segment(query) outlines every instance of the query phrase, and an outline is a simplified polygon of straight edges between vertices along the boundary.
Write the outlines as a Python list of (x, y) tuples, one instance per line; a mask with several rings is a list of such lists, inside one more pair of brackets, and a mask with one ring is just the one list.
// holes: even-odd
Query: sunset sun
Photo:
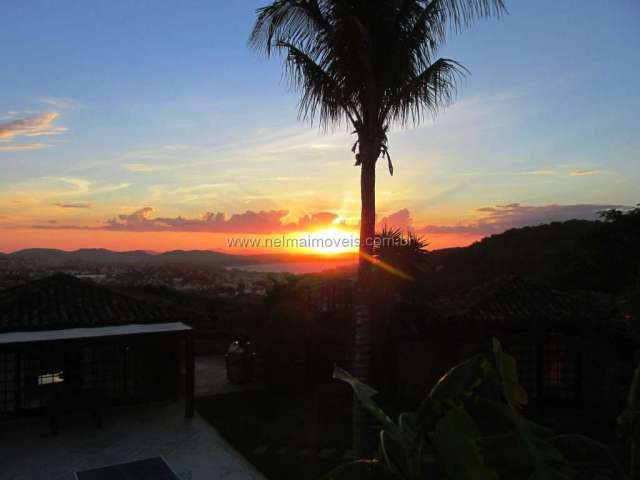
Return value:
[(329, 228), (313, 231), (306, 234), (304, 239), (306, 244), (305, 249), (316, 254), (331, 255), (353, 252), (357, 252), (358, 248), (358, 236), (356, 232), (341, 229), (336, 227)]

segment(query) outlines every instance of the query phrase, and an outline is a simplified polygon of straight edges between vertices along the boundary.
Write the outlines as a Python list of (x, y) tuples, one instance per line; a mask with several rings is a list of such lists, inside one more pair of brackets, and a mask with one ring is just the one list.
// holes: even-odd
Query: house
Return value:
[[(194, 410), (194, 359), (192, 329), (168, 310), (143, 302), (124, 293), (64, 274), (58, 274), (0, 292), (0, 418), (47, 412), (55, 419), (69, 409), (89, 409), (95, 415), (104, 407), (185, 396), (185, 415), (190, 418)], [(53, 421), (51, 429), (58, 429)]]
[(511, 275), (485, 284), (465, 294), (442, 301), (420, 319), (404, 319), (397, 324), (393, 333), (397, 395), (414, 400), (422, 399), (430, 387), (453, 365), (488, 347), (491, 338), (496, 337), (516, 359), (520, 381), (528, 392), (531, 410), (564, 407), (575, 411), (593, 409), (620, 411), (635, 364), (635, 343), (626, 320), (621, 315), (613, 298), (593, 292), (575, 291), (561, 291)]

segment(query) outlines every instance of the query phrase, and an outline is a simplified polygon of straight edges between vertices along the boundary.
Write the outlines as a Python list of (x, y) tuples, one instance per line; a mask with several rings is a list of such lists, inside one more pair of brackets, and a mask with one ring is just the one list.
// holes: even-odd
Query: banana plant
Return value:
[(520, 410), (528, 403), (527, 393), (519, 383), (515, 358), (502, 349), (500, 342), (494, 339), (488, 352), (474, 356), (450, 369), (435, 385), (415, 412), (403, 412), (394, 422), (375, 401), (376, 390), (361, 382), (339, 367), (335, 368), (334, 377), (349, 383), (361, 403), (379, 422), (379, 459), (357, 461), (338, 468), (326, 475), (324, 480), (423, 480), (427, 478), (446, 478), (452, 480), (571, 480), (580, 471), (588, 470), (590, 464), (602, 466), (603, 458), (619, 478), (625, 478), (624, 473), (604, 445), (581, 435), (557, 435), (551, 430), (524, 417)]

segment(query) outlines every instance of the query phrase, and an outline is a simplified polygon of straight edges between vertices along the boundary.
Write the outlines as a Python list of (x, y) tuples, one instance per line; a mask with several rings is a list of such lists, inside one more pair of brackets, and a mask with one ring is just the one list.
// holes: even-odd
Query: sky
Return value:
[[(287, 86), (278, 58), (266, 59), (246, 46), (256, 11), (265, 1), (178, 0), (94, 1), (3, 0), (0, 15), (0, 251), (7, 252), (29, 247), (139, 249), (159, 251), (181, 249), (252, 250), (230, 245), (229, 239), (296, 234), (319, 229), (356, 229), (359, 221), (359, 175), (350, 148), (354, 140), (346, 128), (324, 133), (317, 126), (297, 120), (297, 95)], [(433, 248), (467, 244), (509, 228), (571, 218), (594, 218), (597, 211), (614, 206), (632, 206), (640, 201), (640, 121), (640, 3), (635, 0), (506, 0), (509, 15), (476, 23), (460, 35), (451, 38), (440, 54), (460, 61), (472, 72), (461, 87), (455, 104), (418, 127), (392, 129), (389, 146), (396, 170), (392, 178), (381, 163), (378, 169), (377, 199), (379, 223), (413, 229), (426, 237)]]

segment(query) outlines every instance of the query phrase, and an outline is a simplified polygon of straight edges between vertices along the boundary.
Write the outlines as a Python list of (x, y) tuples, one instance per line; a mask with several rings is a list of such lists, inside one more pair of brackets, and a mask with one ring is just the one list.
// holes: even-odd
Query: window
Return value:
[(52, 372), (43, 374), (38, 376), (38, 385), (43, 386), (61, 383), (64, 381), (64, 376), (63, 371)]
[(526, 390), (530, 399), (541, 399), (555, 401), (571, 401), (577, 399), (579, 390), (579, 376), (580, 358), (577, 346), (568, 336), (553, 334), (546, 337), (544, 342), (528, 344), (515, 344), (510, 346), (509, 351), (516, 360), (519, 379), (520, 383)]
[(572, 400), (577, 397), (578, 387), (578, 378), (579, 360), (576, 346), (569, 342), (567, 338), (560, 335), (552, 335), (548, 337), (543, 346), (543, 363), (542, 367), (543, 383), (542, 387), (546, 398), (562, 400)]
[(43, 344), (22, 352), (19, 357), (20, 362), (19, 367), (20, 376), (19, 380), (20, 394), (20, 409), (25, 410), (40, 409), (47, 405), (50, 389), (55, 385), (62, 384), (63, 380), (64, 363), (62, 357), (61, 352), (56, 351), (51, 345)]

